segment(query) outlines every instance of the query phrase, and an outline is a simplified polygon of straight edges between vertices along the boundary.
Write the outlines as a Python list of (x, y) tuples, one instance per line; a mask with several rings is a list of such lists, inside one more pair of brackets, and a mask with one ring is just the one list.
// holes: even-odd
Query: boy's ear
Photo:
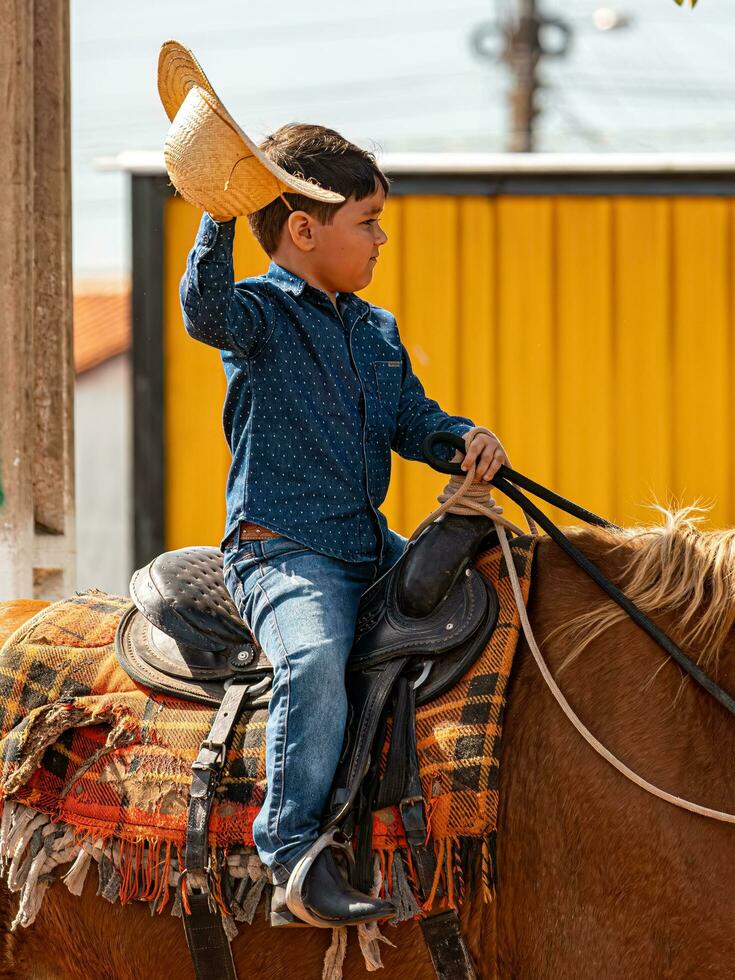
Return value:
[(302, 210), (290, 212), (287, 221), (287, 231), (296, 247), (305, 252), (311, 251), (315, 247), (314, 224), (315, 220), (313, 216)]

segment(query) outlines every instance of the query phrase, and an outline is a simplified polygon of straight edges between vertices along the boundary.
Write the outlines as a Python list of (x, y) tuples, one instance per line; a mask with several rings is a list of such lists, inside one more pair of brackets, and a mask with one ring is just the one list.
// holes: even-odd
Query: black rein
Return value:
[[(546, 502), (590, 525), (619, 530), (618, 526), (568, 500), (509, 467), (501, 466), (490, 483), (512, 500), (555, 541), (558, 546), (642, 629), (685, 671), (706, 691), (731, 713), (735, 716), (735, 699), (711, 678), (665, 633), (616, 586), (569, 539), (517, 486), (522, 487)], [(438, 443), (449, 444), (464, 454), (466, 447), (462, 438), (451, 433), (432, 433), (425, 441), (422, 448), (426, 459), (434, 468), (442, 472), (460, 476), (466, 476), (459, 463), (449, 463), (434, 456), (433, 447)]]

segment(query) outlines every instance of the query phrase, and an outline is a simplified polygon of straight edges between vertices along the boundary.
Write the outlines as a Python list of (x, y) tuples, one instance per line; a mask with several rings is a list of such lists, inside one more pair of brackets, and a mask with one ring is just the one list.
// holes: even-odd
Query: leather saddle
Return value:
[(134, 574), (129, 585), (133, 604), (122, 617), (116, 633), (116, 653), (121, 666), (133, 679), (157, 692), (217, 706), (223, 699), (227, 685), (236, 675), (245, 676), (253, 690), (246, 698), (245, 708), (265, 707), (269, 701), (272, 672), (270, 664), (241, 618), (224, 584), (222, 568), (223, 555), (218, 548), (203, 546), (193, 546), (161, 554)]
[[(392, 567), (365, 592), (358, 611), (355, 642), (348, 665), (350, 674), (385, 668), (390, 661), (407, 657), (421, 668), (416, 703), (421, 705), (447, 691), (470, 666), (486, 642), (489, 622), (494, 625), (498, 607), (493, 588), (471, 567), (475, 554), (494, 543), (486, 519), (449, 514), (428, 527)], [(271, 666), (239, 613), (223, 582), (221, 550), (210, 546), (191, 546), (161, 554), (133, 574), (129, 587), (133, 604), (122, 617), (116, 633), (116, 653), (121, 666), (134, 680), (160, 693), (217, 705), (236, 674), (254, 688), (246, 699), (245, 708), (266, 707), (270, 693)]]
[[(321, 847), (334, 846), (336, 834), (351, 836), (359, 825), (357, 859), (352, 868), (352, 885), (368, 892), (372, 882), (372, 809), (398, 804), (423, 896), (428, 896), (436, 865), (426, 826), (415, 741), (415, 707), (441, 695), (460, 679), (484, 648), (496, 624), (499, 606), (495, 590), (473, 567), (474, 556), (498, 542), (489, 518), (445, 514), (408, 545), (398, 562), (365, 592), (358, 611), (355, 640), (345, 679), (350, 711), (344, 745), (312, 861)], [(210, 903), (208, 835), (210, 813), (235, 725), (243, 711), (267, 706), (272, 680), (271, 666), (241, 617), (224, 585), (221, 552), (214, 547), (191, 547), (164, 553), (133, 574), (130, 587), (133, 604), (120, 621), (115, 638), (118, 661), (133, 679), (157, 692), (218, 706), (212, 727), (193, 766), (185, 848), (188, 902), (192, 913), (182, 918), (197, 977), (236, 976), (222, 919)], [(453, 950), (463, 948), (456, 913), (437, 916), (440, 929), (432, 940), (433, 917), (424, 928), (430, 950), (452, 944)], [(388, 762), (382, 779), (377, 775), (389, 714), (393, 720)], [(212, 950), (218, 950), (218, 968), (212, 973)]]

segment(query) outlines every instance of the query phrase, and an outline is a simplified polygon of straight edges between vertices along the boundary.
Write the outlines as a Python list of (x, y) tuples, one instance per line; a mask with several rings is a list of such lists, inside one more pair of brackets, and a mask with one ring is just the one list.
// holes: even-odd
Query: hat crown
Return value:
[(160, 97), (171, 123), (164, 146), (164, 158), (171, 181), (184, 199), (213, 214), (232, 217), (260, 210), (284, 192), (296, 193), (326, 203), (343, 203), (346, 197), (309, 181), (291, 175), (268, 157), (240, 128), (217, 95), (192, 52), (175, 40), (163, 42), (158, 61), (158, 88)]

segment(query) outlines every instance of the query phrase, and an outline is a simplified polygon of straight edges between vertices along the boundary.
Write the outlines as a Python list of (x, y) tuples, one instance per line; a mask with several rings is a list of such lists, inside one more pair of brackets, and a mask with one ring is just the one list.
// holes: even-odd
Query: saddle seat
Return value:
[[(123, 615), (116, 634), (116, 652), (122, 667), (136, 681), (159, 692), (218, 706), (235, 674), (252, 686), (244, 707), (252, 709), (268, 705), (272, 673), (271, 665), (240, 615), (224, 584), (221, 550), (210, 546), (191, 546), (161, 554), (133, 574), (129, 588), (134, 605)], [(498, 602), (493, 590), (470, 565), (480, 539), (488, 532), (481, 519), (447, 515), (409, 544), (399, 561), (367, 590), (359, 606), (354, 647), (348, 665), (349, 673), (384, 667), (391, 659), (410, 657), (418, 666), (417, 704), (425, 703), (447, 690), (469, 667), (481, 649), (473, 641), (481, 624), (495, 621)]]
[(252, 686), (244, 707), (252, 709), (266, 706), (270, 695), (271, 666), (240, 616), (224, 584), (222, 569), (223, 554), (215, 547), (193, 546), (161, 554), (131, 576), (130, 591), (134, 604), (122, 617), (116, 634), (116, 652), (121, 665), (133, 679), (161, 693), (215, 705), (221, 704), (228, 682), (236, 675), (246, 675)]

